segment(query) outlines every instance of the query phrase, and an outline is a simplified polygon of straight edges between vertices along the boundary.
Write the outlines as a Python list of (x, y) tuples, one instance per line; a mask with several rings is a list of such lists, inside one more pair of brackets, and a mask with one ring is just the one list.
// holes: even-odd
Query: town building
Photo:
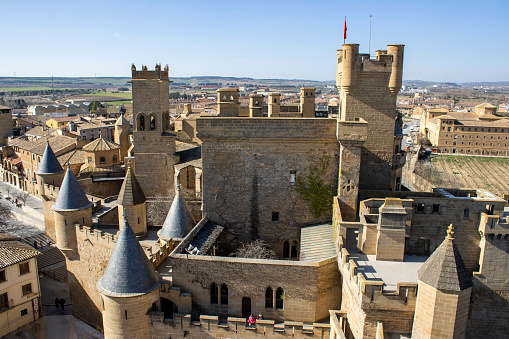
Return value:
[(39, 318), (42, 314), (42, 308), (37, 263), (36, 256), (41, 253), (23, 242), (17, 237), (4, 233), (0, 233), (0, 336), (3, 336)]

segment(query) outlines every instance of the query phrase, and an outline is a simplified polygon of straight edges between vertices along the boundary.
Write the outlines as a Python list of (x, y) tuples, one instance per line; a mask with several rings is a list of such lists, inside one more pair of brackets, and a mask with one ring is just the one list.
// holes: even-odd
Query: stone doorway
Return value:
[(163, 313), (164, 311), (164, 319), (173, 319), (173, 315), (174, 313), (178, 313), (178, 308), (171, 300), (163, 298), (161, 298), (161, 308)]
[(251, 314), (251, 299), (248, 297), (243, 297), (242, 300), (242, 317), (244, 318), (248, 318)]

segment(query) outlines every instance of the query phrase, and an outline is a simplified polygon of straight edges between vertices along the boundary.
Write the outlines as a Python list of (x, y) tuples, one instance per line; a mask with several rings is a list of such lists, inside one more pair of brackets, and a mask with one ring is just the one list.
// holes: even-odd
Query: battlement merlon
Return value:
[(344, 44), (343, 49), (337, 50), (337, 86), (340, 91), (342, 89), (348, 93), (352, 87), (356, 87), (357, 77), (360, 72), (376, 72), (391, 73), (388, 87), (392, 93), (398, 93), (402, 85), (403, 63), (403, 59), (404, 45), (400, 44), (392, 44), (387, 46), (388, 50), (380, 50), (376, 51), (375, 59), (371, 59), (369, 54), (359, 54), (359, 44)]
[(136, 80), (155, 80), (173, 82), (169, 80), (169, 68), (167, 64), (162, 71), (160, 63), (156, 65), (154, 70), (148, 70), (147, 66), (143, 65), (141, 71), (136, 71), (136, 66), (132, 63), (132, 79), (129, 83)]

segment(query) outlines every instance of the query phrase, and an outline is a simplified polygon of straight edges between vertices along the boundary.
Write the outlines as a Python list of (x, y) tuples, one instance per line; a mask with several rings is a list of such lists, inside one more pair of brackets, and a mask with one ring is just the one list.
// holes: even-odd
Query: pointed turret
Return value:
[(119, 126), (125, 125), (129, 125), (129, 122), (125, 118), (123, 114), (121, 114), (117, 120), (116, 119), (115, 125), (121, 125)]
[(92, 226), (92, 209), (93, 203), (89, 201), (87, 197), (70, 168), (68, 168), (54, 204), (53, 205), (55, 228), (57, 247), (64, 252), (68, 258), (73, 258), (75, 253), (72, 251), (77, 251), (77, 244), (75, 224)]
[(58, 211), (72, 211), (85, 209), (92, 206), (92, 202), (89, 201), (85, 193), (78, 182), (75, 176), (71, 170), (69, 165), (56, 200), (54, 205), (52, 207), (53, 210)]
[(97, 287), (102, 296), (103, 306), (103, 321), (105, 338), (149, 338), (149, 319), (147, 315), (147, 310), (157, 306), (159, 298), (159, 287), (161, 283), (160, 277), (151, 264), (126, 219), (118, 237), (117, 241), (103, 276), (98, 282)]
[(158, 232), (158, 236), (164, 240), (175, 239), (180, 239), (185, 237), (188, 233), (195, 225), (195, 221), (185, 201), (180, 194), (180, 190), (177, 191), (169, 211), (163, 225), (162, 229)]
[(465, 338), (470, 299), (473, 283), (454, 241), (452, 223), (448, 230), (448, 234), (442, 243), (421, 267), (418, 271), (419, 281), (412, 334), (412, 339), (429, 338)]
[(129, 161), (127, 167), (126, 175), (119, 193), (118, 200), (119, 227), (121, 230), (124, 225), (124, 214), (129, 222), (135, 234), (139, 236), (147, 233), (146, 218), (146, 198), (133, 170)]
[(55, 154), (49, 144), (49, 142), (47, 142), (46, 148), (42, 158), (39, 166), (35, 174), (43, 175), (56, 174), (64, 172), (64, 170), (60, 164)]

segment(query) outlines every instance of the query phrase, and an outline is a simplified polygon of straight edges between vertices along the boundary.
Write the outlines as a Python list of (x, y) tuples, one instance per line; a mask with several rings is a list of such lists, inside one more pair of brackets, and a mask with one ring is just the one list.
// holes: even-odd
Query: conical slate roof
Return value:
[(92, 202), (89, 201), (85, 193), (81, 187), (72, 171), (71, 171), (69, 166), (62, 183), (56, 200), (52, 208), (53, 210), (58, 211), (68, 211), (81, 210), (92, 206)]
[(116, 297), (131, 297), (150, 292), (159, 287), (161, 283), (160, 277), (151, 264), (127, 221), (124, 218), (124, 225), (118, 236), (117, 241), (103, 276), (97, 283), (97, 287), (101, 294)]
[(194, 219), (181, 195), (179, 190), (177, 190), (176, 194), (163, 225), (162, 229), (158, 232), (158, 236), (163, 239), (178, 238), (184, 238), (195, 225)]
[(453, 229), (451, 224), (449, 227), (448, 234), (442, 243), (421, 267), (418, 271), (419, 280), (433, 287), (441, 290), (456, 291), (461, 291), (469, 288), (473, 286), (472, 280), (457, 248), (453, 241)]
[(64, 170), (60, 164), (55, 154), (49, 144), (47, 142), (46, 148), (39, 166), (35, 174), (55, 174), (64, 172)]
[(131, 168), (130, 161), (128, 164), (126, 175), (119, 193), (118, 200), (118, 204), (123, 205), (136, 205), (144, 203), (146, 200), (144, 193), (134, 173)]

